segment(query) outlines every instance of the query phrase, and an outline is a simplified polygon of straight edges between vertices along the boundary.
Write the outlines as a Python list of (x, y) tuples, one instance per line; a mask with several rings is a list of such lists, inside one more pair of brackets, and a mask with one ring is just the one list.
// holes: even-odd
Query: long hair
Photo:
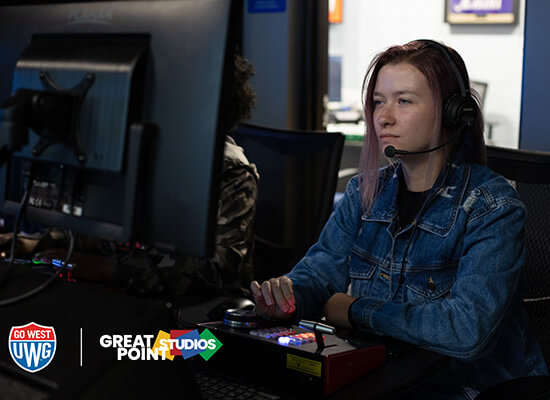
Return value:
[(229, 131), (234, 131), (237, 127), (237, 125), (250, 118), (252, 109), (256, 107), (256, 94), (250, 84), (250, 80), (255, 74), (254, 66), (245, 58), (238, 53), (234, 53), (233, 61), (232, 90), (232, 100), (229, 104), (231, 111), (231, 125)]
[[(375, 56), (368, 68), (362, 86), (362, 98), (366, 124), (366, 128), (361, 155), (359, 182), (363, 208), (366, 212), (370, 209), (378, 194), (379, 171), (381, 162), (381, 155), (377, 136), (375, 132), (373, 116), (374, 107), (373, 94), (380, 69), (388, 64), (408, 63), (418, 69), (426, 78), (435, 103), (435, 111), (434, 132), (440, 132), (440, 137), (434, 139), (441, 143), (449, 139), (458, 132), (442, 128), (442, 113), (445, 100), (455, 93), (460, 93), (459, 84), (456, 76), (441, 50), (429, 45), (424, 40), (410, 42), (404, 45), (391, 47)], [(484, 124), (479, 105), (479, 99), (473, 95), (478, 105), (474, 124), (453, 143), (451, 148), (447, 150), (447, 156), (458, 150), (463, 150), (467, 161), (486, 165), (486, 155), (483, 134)], [(467, 90), (470, 91), (469, 78), (464, 62), (458, 53), (450, 47), (446, 47), (459, 71), (462, 77)]]

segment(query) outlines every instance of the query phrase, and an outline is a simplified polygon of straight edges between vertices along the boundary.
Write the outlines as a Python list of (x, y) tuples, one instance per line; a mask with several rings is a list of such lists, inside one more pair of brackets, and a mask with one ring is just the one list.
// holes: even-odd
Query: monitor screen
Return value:
[(0, 125), (0, 144), (19, 143), (1, 154), (0, 185), (0, 213), (14, 216), (27, 190), (26, 216), (32, 221), (118, 241), (136, 240), (165, 249), (204, 257), (212, 253), (224, 140), (229, 118), (224, 105), (230, 97), (228, 80), (236, 35), (240, 28), (241, 4), (225, 0), (53, 2), (48, 4), (32, 2), (0, 3), (0, 100), (2, 107)]
[(333, 102), (341, 102), (342, 70), (342, 56), (329, 56), (329, 66), (328, 101)]

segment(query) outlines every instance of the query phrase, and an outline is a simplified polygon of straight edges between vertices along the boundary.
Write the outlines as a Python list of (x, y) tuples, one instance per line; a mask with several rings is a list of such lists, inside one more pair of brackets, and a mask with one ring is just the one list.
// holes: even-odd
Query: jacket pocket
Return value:
[(352, 249), (350, 257), (349, 272), (351, 291), (352, 295), (356, 297), (373, 296), (374, 287), (373, 282), (373, 278), (380, 264), (368, 256), (363, 255)]
[(456, 268), (449, 264), (449, 266), (436, 269), (427, 269), (417, 272), (410, 272), (408, 277), (407, 290), (407, 301), (416, 304), (424, 304), (444, 298), (448, 295), (456, 279)]

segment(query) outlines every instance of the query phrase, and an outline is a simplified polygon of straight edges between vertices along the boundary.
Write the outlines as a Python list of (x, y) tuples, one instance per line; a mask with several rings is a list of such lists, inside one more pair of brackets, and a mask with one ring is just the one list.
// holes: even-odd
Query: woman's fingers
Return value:
[(261, 288), (258, 282), (254, 280), (250, 284), (250, 288), (254, 298), (260, 297), (262, 296), (261, 289)]
[(293, 293), (293, 288), (292, 290), (293, 285), (291, 279), (285, 276), (284, 275), (281, 279), (280, 284), (283, 295), (287, 303), (289, 310), (288, 312), (294, 312), (295, 308), (295, 299)]
[(256, 308), (259, 308), (262, 313), (265, 313), (267, 307), (262, 291), (260, 284), (256, 281), (252, 281), (250, 285), (250, 288), (254, 298), (254, 302), (256, 303)]
[(294, 304), (292, 292), (292, 284), (289, 278), (282, 276), (284, 277), (275, 278), (270, 280), (272, 291), (273, 296), (276, 303), (280, 310), (281, 310), (285, 313), (290, 313), (294, 311)]
[(267, 305), (270, 306), (274, 304), (274, 302), (272, 290), (271, 280), (267, 281), (264, 281), (261, 285), (261, 289), (264, 300)]
[(292, 282), (287, 276), (283, 276), (265, 281), (260, 285), (257, 281), (252, 281), (250, 287), (256, 303), (261, 312), (265, 315), (273, 317), (280, 317), (281, 315), (290, 314), (295, 311), (295, 301), (292, 289)]

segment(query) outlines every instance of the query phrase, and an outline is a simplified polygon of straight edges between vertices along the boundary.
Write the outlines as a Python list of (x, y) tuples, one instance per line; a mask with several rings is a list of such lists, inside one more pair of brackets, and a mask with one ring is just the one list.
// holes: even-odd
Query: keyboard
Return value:
[(196, 379), (205, 400), (215, 399), (238, 400), (283, 400), (282, 397), (274, 393), (264, 386), (248, 382), (244, 379), (240, 378), (232, 377), (216, 372), (204, 369), (205, 368), (194, 368)]
[(46, 391), (25, 382), (21, 381), (3, 373), (0, 370), (0, 398), (14, 400), (27, 400), (31, 399), (36, 400), (46, 400), (50, 397)]

